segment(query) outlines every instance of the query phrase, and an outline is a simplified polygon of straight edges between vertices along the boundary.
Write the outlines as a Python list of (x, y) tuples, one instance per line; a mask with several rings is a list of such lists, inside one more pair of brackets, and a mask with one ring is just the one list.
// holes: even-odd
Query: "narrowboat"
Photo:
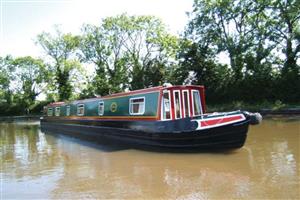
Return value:
[(145, 89), (114, 94), (106, 96), (68, 102), (56, 102), (45, 106), (44, 115), (41, 119), (41, 131), (67, 134), (78, 136), (82, 135), (89, 136), (98, 140), (109, 141), (145, 147), (154, 147), (170, 149), (224, 149), (239, 148), (243, 146), (246, 140), (248, 128), (250, 124), (258, 124), (262, 119), (260, 113), (251, 113), (244, 111), (237, 111), (217, 113), (206, 113), (205, 95), (203, 86), (188, 85), (174, 86), (165, 83), (163, 86), (154, 87)]

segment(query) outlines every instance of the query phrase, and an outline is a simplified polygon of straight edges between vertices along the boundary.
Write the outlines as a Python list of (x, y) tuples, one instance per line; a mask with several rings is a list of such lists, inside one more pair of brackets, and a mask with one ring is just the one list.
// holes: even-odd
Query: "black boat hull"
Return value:
[(184, 150), (217, 149), (232, 149), (242, 147), (246, 141), (249, 123), (249, 119), (239, 122), (223, 126), (200, 130), (195, 130), (196, 122), (193, 123), (189, 120), (183, 120), (179, 122), (169, 121), (165, 122), (157, 121), (120, 121), (116, 122), (108, 121), (101, 121), (97, 122), (93, 121), (78, 121), (74, 120), (70, 121), (52, 120), (41, 119), (41, 128), (43, 132), (46, 132), (71, 135), (75, 137), (84, 138), (102, 143), (126, 144), (134, 147), (168, 149)]

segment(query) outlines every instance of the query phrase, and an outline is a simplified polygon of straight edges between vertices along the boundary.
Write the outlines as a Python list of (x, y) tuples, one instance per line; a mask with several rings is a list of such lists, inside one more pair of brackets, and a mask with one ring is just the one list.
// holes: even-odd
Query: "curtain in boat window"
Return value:
[(201, 115), (201, 109), (200, 96), (199, 91), (193, 91), (193, 105), (194, 111), (193, 109), (194, 115), (194, 116), (198, 116)]
[(190, 114), (189, 103), (188, 91), (183, 91), (183, 102), (184, 106), (183, 104), (184, 110), (184, 117), (188, 117), (190, 116), (189, 112)]
[(66, 116), (70, 116), (70, 106), (67, 106), (66, 109)]
[(163, 119), (169, 119), (171, 118), (170, 109), (170, 93), (168, 91), (163, 93), (162, 103), (162, 107), (163, 111), (162, 109), (163, 117), (162, 115)]
[(174, 95), (175, 111), (175, 118), (177, 119), (181, 118), (181, 108), (180, 99), (180, 95), (179, 91), (174, 91)]
[(55, 110), (55, 116), (60, 116), (60, 107), (56, 107)]
[(139, 98), (136, 98), (130, 99), (130, 114), (133, 115), (140, 115), (144, 114), (145, 108), (145, 98), (143, 97)]
[(53, 111), (52, 108), (48, 108), (47, 116), (48, 114), (48, 116), (52, 116), (53, 115)]
[(100, 102), (99, 103), (98, 110), (98, 114), (101, 115), (105, 114), (104, 113), (104, 102), (102, 101)]
[(79, 116), (83, 116), (84, 114), (84, 104), (80, 104), (78, 105), (77, 106), (77, 115)]

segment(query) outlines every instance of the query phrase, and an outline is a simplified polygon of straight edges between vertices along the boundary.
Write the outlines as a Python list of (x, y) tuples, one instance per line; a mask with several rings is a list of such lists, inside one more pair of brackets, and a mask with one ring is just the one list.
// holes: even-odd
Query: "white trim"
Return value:
[[(161, 102), (161, 120), (163, 121), (167, 121), (172, 120), (172, 114), (171, 99), (171, 94), (170, 90), (164, 90), (162, 95)], [(169, 119), (165, 119), (164, 116), (164, 100), (163, 100), (165, 92), (166, 93), (168, 93), (169, 107), (170, 118)]]
[[(232, 115), (216, 117), (208, 118), (204, 119), (192, 120), (190, 121), (196, 121), (198, 124), (198, 128), (197, 126), (196, 130), (201, 130), (211, 128), (218, 127), (226, 125), (231, 124), (238, 122), (243, 121), (246, 119), (244, 115), (242, 114), (235, 114), (237, 115)], [(217, 119), (221, 119), (220, 120), (221, 123), (222, 119), (232, 117), (237, 117), (235, 116), (240, 116), (243, 118), (227, 122), (217, 124), (203, 127), (201, 127), (201, 122), (206, 121)]]
[(187, 117), (191, 117), (190, 116), (190, 103), (189, 94), (189, 90), (182, 90), (182, 94), (183, 106), (184, 110), (183, 108), (183, 118), (185, 118), (186, 117), (185, 108), (185, 102), (186, 104), (184, 97), (184, 96), (185, 91), (187, 95), (187, 99), (188, 103), (187, 101), (188, 108), (188, 112)]
[[(76, 109), (77, 113), (76, 111), (77, 116), (84, 116), (85, 110), (85, 104), (77, 104), (77, 111)], [(78, 108), (81, 106), (83, 106), (83, 114), (79, 114), (78, 112)]]
[(60, 107), (55, 107), (55, 116), (60, 116)]
[(67, 106), (66, 107), (66, 116), (70, 116), (71, 110), (71, 106), (69, 105)]
[[(181, 95), (180, 90), (173, 90), (173, 96), (174, 106), (175, 116), (174, 114), (175, 118), (176, 119), (181, 119), (182, 117), (181, 101)], [(176, 103), (175, 98), (175, 93), (178, 92), (179, 102), (179, 106), (180, 116), (181, 117), (177, 118)]]
[[(145, 107), (146, 101), (145, 100), (145, 96), (141, 97), (139, 97), (131, 98), (129, 100), (129, 114), (132, 115), (143, 115), (145, 112)], [(137, 99), (143, 99), (143, 103), (142, 112), (138, 113), (135, 113), (131, 112), (132, 105), (132, 101)]]
[[(193, 90), (195, 89), (191, 90), (192, 104), (192, 111), (193, 117), (200, 116), (204, 115), (203, 114), (202, 105), (201, 98), (199, 90)], [(192, 93), (197, 92), (199, 94), (200, 108), (200, 114), (199, 115), (195, 115), (194, 102), (194, 94)]]
[[(103, 116), (104, 114), (104, 101), (102, 100), (98, 102), (98, 114), (99, 116)], [(101, 113), (99, 112), (100, 104), (101, 103), (103, 103), (103, 112)]]

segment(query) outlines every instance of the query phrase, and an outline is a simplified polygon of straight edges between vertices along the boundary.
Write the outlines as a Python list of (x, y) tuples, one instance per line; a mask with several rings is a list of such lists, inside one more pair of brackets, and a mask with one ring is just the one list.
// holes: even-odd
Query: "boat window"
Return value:
[(175, 118), (177, 119), (182, 117), (181, 108), (180, 93), (179, 91), (174, 91), (174, 97), (175, 113)]
[(198, 116), (201, 115), (201, 106), (200, 99), (200, 95), (198, 90), (193, 90), (192, 95), (193, 93), (193, 114), (194, 116)]
[(138, 98), (131, 98), (130, 101), (129, 111), (131, 115), (140, 115), (144, 114), (145, 110), (145, 97), (140, 97)]
[(84, 104), (80, 104), (78, 105), (77, 106), (77, 115), (79, 116), (83, 116), (84, 114)]
[(70, 116), (70, 106), (67, 106), (66, 109), (66, 116)]
[(189, 117), (190, 115), (190, 111), (189, 113), (190, 107), (189, 97), (188, 94), (189, 94), (188, 91), (189, 90), (184, 90), (183, 93), (183, 101), (184, 113), (184, 117)]
[(47, 114), (48, 116), (52, 116), (53, 114), (53, 109), (52, 108), (48, 108)]
[(166, 120), (167, 119), (171, 119), (171, 115), (170, 111), (171, 113), (170, 104), (170, 91), (165, 91), (163, 92), (162, 105), (162, 119)]
[(100, 103), (99, 101), (98, 109), (98, 113), (99, 115), (103, 115), (104, 113), (104, 103), (102, 100)]
[(56, 107), (55, 110), (55, 116), (60, 116), (60, 107)]

